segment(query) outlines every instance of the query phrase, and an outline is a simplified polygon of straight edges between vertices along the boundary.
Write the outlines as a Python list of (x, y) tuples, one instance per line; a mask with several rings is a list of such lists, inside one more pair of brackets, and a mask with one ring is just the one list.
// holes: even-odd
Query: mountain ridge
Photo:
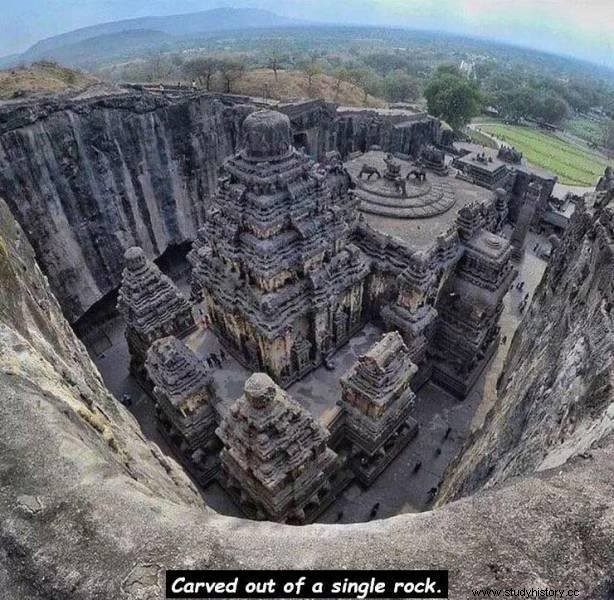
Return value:
[(308, 22), (281, 16), (263, 9), (249, 8), (217, 8), (208, 10), (165, 16), (148, 16), (109, 22), (77, 29), (41, 40), (18, 56), (21, 61), (30, 61), (44, 59), (54, 59), (59, 51), (72, 45), (105, 36), (127, 33), (133, 31), (153, 31), (174, 36), (185, 36), (217, 31), (240, 29), (254, 29), (272, 27), (297, 26)]

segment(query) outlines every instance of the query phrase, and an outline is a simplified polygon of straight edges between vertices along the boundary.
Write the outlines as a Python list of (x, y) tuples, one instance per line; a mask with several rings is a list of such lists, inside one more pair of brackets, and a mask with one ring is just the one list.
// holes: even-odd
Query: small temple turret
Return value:
[(220, 424), (217, 433), (224, 445), (221, 455), (222, 471), (220, 480), (246, 516), (256, 519), (298, 524), (310, 522), (330, 504), (339, 490), (341, 462), (336, 453), (327, 446), (328, 432), (302, 407), (296, 402), (266, 374), (256, 372), (246, 381), (243, 396), (237, 400)]
[(147, 352), (152, 343), (161, 338), (171, 335), (182, 336), (195, 328), (190, 304), (183, 296), (172, 281), (151, 261), (147, 259), (142, 249), (137, 247), (131, 247), (125, 254), (126, 265), (122, 277), (122, 282), (118, 298), (117, 308), (126, 320), (126, 335), (130, 357), (130, 372), (142, 383), (146, 383), (146, 375), (144, 365)]
[(218, 453), (220, 445), (215, 433), (216, 425), (216, 415), (214, 407), (213, 379), (204, 365), (184, 343), (173, 336), (169, 336), (153, 343), (148, 352), (145, 365), (148, 375), (154, 386), (153, 393), (156, 403), (156, 412), (159, 430), (177, 451), (190, 471), (195, 475), (201, 485), (206, 485), (216, 475), (219, 464)]
[(340, 403), (344, 420), (346, 450), (350, 456), (349, 464), (360, 482), (369, 486), (402, 449), (418, 433), (418, 424), (411, 414), (416, 396), (409, 385), (418, 368), (410, 360), (409, 351), (398, 332), (392, 332), (387, 334), (353, 365), (341, 380), (342, 396)]
[(427, 355), (427, 351), (432, 336), (434, 323), (437, 317), (437, 312), (433, 306), (437, 290), (437, 278), (426, 253), (419, 251), (413, 255), (410, 265), (397, 277), (398, 292), (395, 302), (383, 307), (382, 312), (382, 318), (387, 328), (391, 330), (395, 329), (400, 332), (409, 350), (409, 355), (411, 359), (420, 369), (419, 379), (415, 380), (416, 389), (430, 377), (431, 370)]

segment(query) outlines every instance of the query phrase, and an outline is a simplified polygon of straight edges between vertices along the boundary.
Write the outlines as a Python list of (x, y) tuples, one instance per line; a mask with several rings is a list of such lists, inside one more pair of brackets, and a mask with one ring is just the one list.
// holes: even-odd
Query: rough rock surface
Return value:
[(75, 320), (100, 298), (118, 286), (123, 254), (132, 245), (141, 246), (150, 258), (158, 257), (171, 245), (193, 239), (202, 222), (203, 200), (215, 187), (218, 166), (236, 147), (242, 118), (254, 108), (246, 105), (226, 106), (218, 100), (197, 96), (179, 100), (135, 92), (78, 101), (55, 99), (0, 109), (0, 191), (35, 247), (37, 256), (69, 320)]
[[(590, 458), (574, 458), (564, 466), (527, 477), (425, 513), (349, 526), (316, 525), (299, 528), (225, 518), (205, 508), (177, 464), (143, 439), (133, 418), (106, 392), (95, 367), (65, 321), (22, 231), (14, 223), (7, 208), (0, 203), (0, 518), (0, 598), (15, 599), (161, 599), (165, 568), (449, 568), (452, 600), (470, 598), (475, 588), (568, 587), (581, 590), (580, 598), (604, 600), (614, 595), (614, 544), (614, 439), (604, 437), (592, 447)], [(568, 316), (572, 330), (580, 313), (571, 312)], [(572, 260), (558, 276), (576, 269)], [(523, 349), (516, 344), (515, 356)]]
[(592, 464), (592, 447), (614, 431), (614, 233), (612, 208), (596, 216), (588, 209), (578, 209), (569, 228), (556, 249), (530, 308), (514, 338), (499, 384), (499, 396), (484, 425), (467, 444), (462, 455), (448, 470), (439, 500), (440, 504), (504, 482), (511, 478), (558, 466), (576, 455), (586, 456), (587, 466)]

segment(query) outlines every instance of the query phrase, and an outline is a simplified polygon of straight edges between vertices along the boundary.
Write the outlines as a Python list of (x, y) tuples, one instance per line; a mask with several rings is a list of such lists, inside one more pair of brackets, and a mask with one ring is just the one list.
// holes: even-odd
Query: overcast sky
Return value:
[(254, 6), (268, 9), (282, 15), (320, 21), (357, 23), (440, 30), (490, 38), (545, 50), (574, 55), (614, 67), (614, 0), (334, 0), (132, 0), (0, 0), (0, 55), (21, 51), (40, 39), (84, 26), (138, 16), (184, 13), (221, 6)]

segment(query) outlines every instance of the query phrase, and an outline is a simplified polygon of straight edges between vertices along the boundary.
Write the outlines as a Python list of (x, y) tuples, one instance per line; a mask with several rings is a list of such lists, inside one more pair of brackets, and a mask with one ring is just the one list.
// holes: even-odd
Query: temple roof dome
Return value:
[(144, 251), (139, 247), (134, 246), (128, 249), (125, 253), (125, 259), (128, 267), (132, 269), (142, 267), (146, 261), (146, 257)]
[(253, 113), (246, 118), (243, 124), (244, 146), (247, 157), (256, 160), (268, 160), (285, 157), (291, 151), (291, 128), (288, 116), (276, 111), (262, 110)]

